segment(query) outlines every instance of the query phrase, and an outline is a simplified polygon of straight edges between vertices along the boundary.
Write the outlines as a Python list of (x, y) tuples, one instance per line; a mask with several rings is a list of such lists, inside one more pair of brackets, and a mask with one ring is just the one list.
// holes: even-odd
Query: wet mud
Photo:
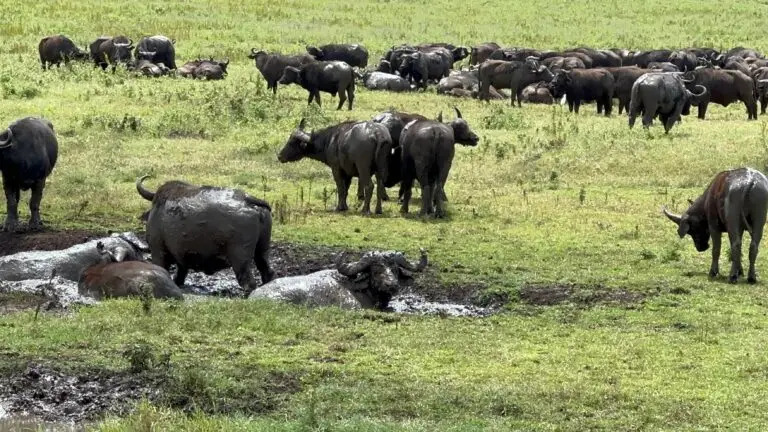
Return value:
[(520, 301), (525, 304), (537, 306), (553, 306), (563, 304), (572, 304), (582, 307), (591, 307), (601, 304), (624, 307), (635, 307), (644, 301), (648, 294), (622, 288), (610, 288), (600, 285), (558, 284), (528, 284), (521, 288), (519, 294)]

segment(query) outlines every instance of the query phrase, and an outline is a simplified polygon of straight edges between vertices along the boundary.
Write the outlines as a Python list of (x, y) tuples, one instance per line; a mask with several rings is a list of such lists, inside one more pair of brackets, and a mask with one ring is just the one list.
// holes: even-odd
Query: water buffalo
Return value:
[(583, 61), (576, 57), (567, 57), (556, 56), (552, 57), (549, 57), (541, 61), (541, 63), (549, 68), (553, 72), (560, 70), (585, 69), (586, 67)]
[(679, 72), (680, 70), (676, 65), (670, 62), (649, 62), (647, 68), (655, 71), (666, 72)]
[(159, 77), (170, 73), (170, 69), (162, 63), (156, 64), (148, 60), (139, 59), (132, 62), (128, 68), (129, 70), (133, 70), (138, 72), (145, 76), (152, 77)]
[(580, 53), (589, 57), (591, 61), (591, 67), (617, 67), (622, 66), (622, 60), (620, 56), (609, 50), (601, 50), (585, 47), (579, 47), (565, 51), (571, 53)]
[(525, 87), (522, 92), (522, 97), (526, 102), (542, 104), (553, 104), (554, 100), (549, 88), (549, 83), (542, 81), (537, 83), (531, 84)]
[(393, 73), (393, 68), (392, 70), (391, 63), (387, 60), (385, 60), (381, 59), (377, 67), (376, 72), (391, 74)]
[(613, 75), (605, 69), (575, 69), (570, 71), (563, 70), (556, 73), (551, 82), (551, 88), (553, 96), (558, 99), (565, 95), (570, 111), (578, 112), (582, 101), (590, 102), (595, 101), (597, 105), (597, 114), (604, 112), (605, 117), (610, 116), (612, 110), (615, 81)]
[(632, 88), (636, 80), (641, 76), (651, 71), (650, 69), (646, 69), (635, 66), (621, 66), (623, 67), (604, 68), (614, 76), (614, 88), (613, 97), (618, 99), (618, 111), (620, 115), (625, 109), (628, 113)]
[[(579, 63), (574, 63), (576, 59), (583, 64), (584, 68), (591, 68), (594, 66), (594, 62), (592, 58), (588, 55), (582, 52), (574, 51), (567, 51), (563, 52), (555, 51), (546, 51), (541, 53), (541, 55), (535, 57), (543, 62), (553, 57), (560, 58), (569, 58), (572, 64), (577, 64)], [(520, 56), (515, 56), (518, 61), (524, 60), (518, 57)]]
[(681, 238), (690, 235), (698, 252), (705, 252), (709, 247), (709, 239), (712, 239), (712, 261), (709, 274), (711, 278), (718, 275), (722, 233), (727, 232), (729, 236), (731, 269), (728, 281), (735, 284), (739, 276), (743, 275), (743, 268), (741, 262), (741, 251), (743, 232), (748, 231), (750, 235), (748, 283), (757, 282), (755, 264), (768, 210), (768, 179), (760, 172), (751, 168), (739, 168), (718, 173), (701, 196), (691, 203), (690, 207), (681, 215), (672, 214), (665, 207), (663, 210), (665, 215), (678, 226), (678, 234)]
[(58, 68), (62, 60), (66, 65), (71, 60), (83, 60), (88, 58), (88, 53), (77, 47), (71, 39), (63, 35), (56, 35), (43, 38), (39, 43), (38, 47), (41, 65), (44, 71), (50, 66), (56, 65)]
[(685, 84), (689, 81), (685, 81), (679, 73), (670, 73), (652, 72), (639, 77), (633, 86), (629, 114), (629, 124), (630, 130), (634, 125), (636, 117), (639, 112), (643, 112), (643, 124), (645, 128), (649, 127), (653, 119), (658, 115), (667, 133), (680, 118), (687, 103), (698, 104), (706, 98), (708, 89), (698, 84), (699, 93), (693, 93), (685, 88)]
[(291, 135), (278, 156), (279, 162), (283, 163), (299, 161), (305, 157), (322, 162), (331, 168), (337, 188), (338, 203), (335, 211), (348, 211), (347, 196), (352, 177), (359, 177), (359, 186), (364, 192), (363, 214), (370, 214), (370, 203), (373, 191), (373, 184), (370, 179), (373, 173), (376, 177), (377, 200), (375, 214), (381, 214), (385, 188), (384, 183), (387, 178), (387, 159), (392, 150), (392, 140), (386, 127), (371, 121), (349, 121), (309, 133), (305, 131), (305, 119), (302, 119), (297, 128)]
[(733, 102), (739, 100), (745, 103), (749, 120), (757, 120), (757, 105), (754, 94), (755, 88), (753, 79), (749, 76), (741, 71), (706, 68), (697, 68), (697, 70), (686, 72), (686, 79), (693, 77), (690, 85), (701, 85), (707, 88), (708, 92), (707, 97), (698, 104), (698, 118), (705, 119), (707, 108), (710, 102), (716, 103), (726, 106)]
[(676, 51), (670, 54), (668, 61), (669, 62), (676, 66), (679, 71), (685, 72), (690, 70), (694, 70), (698, 64), (698, 57), (696, 52), (692, 51), (684, 50), (679, 50), (681, 51)]
[(396, 92), (403, 92), (412, 90), (410, 82), (400, 76), (392, 74), (373, 71), (370, 71), (363, 74), (362, 79), (365, 87), (370, 90), (384, 90)]
[(667, 62), (672, 53), (672, 50), (662, 49), (663, 50), (641, 51), (635, 52), (632, 57), (626, 65), (635, 65), (641, 68), (648, 68), (649, 63), (654, 62)]
[(3, 229), (7, 231), (15, 231), (18, 221), (18, 207), (21, 190), (31, 190), (29, 228), (34, 230), (41, 228), (40, 205), (47, 178), (51, 173), (56, 163), (58, 154), (58, 142), (52, 125), (48, 120), (32, 117), (26, 117), (13, 122), (0, 135), (0, 167), (7, 204), (7, 214)]
[(725, 61), (725, 63), (722, 68), (728, 70), (737, 70), (749, 76), (751, 75), (751, 70), (745, 59), (738, 57), (731, 57)]
[(168, 271), (156, 265), (140, 261), (125, 261), (114, 255), (100, 240), (96, 245), (97, 253), (101, 255), (101, 261), (83, 269), (78, 279), (78, 291), (80, 295), (94, 298), (98, 300), (131, 296), (141, 296), (151, 293), (153, 297), (182, 300), (183, 294), (176, 284), (172, 281)]
[(451, 64), (458, 62), (466, 58), (471, 54), (469, 48), (462, 46), (458, 46), (448, 43), (425, 43), (414, 46), (419, 50), (423, 52), (428, 52), (437, 49), (444, 49), (448, 50), (451, 54), (452, 58)]
[(429, 73), (430, 71), (428, 59), (426, 54), (418, 51), (402, 56), (399, 63), (398, 72), (403, 77), (408, 79), (422, 89), (427, 89), (427, 82), (430, 77)]
[(116, 261), (133, 261), (142, 259), (142, 253), (149, 251), (148, 245), (133, 233), (115, 233), (108, 237), (102, 238), (75, 245), (63, 250), (45, 251), (28, 251), (0, 257), (0, 280), (9, 281), (19, 281), (49, 278), (53, 273), (60, 278), (77, 282), (83, 269), (101, 262), (103, 256), (97, 251), (96, 244), (100, 242)]
[(132, 58), (131, 50), (133, 47), (133, 41), (129, 38), (125, 36), (117, 36), (112, 38), (106, 37), (100, 37), (90, 45), (90, 54), (96, 66), (100, 66), (102, 70), (106, 70), (107, 66), (111, 64), (113, 74), (119, 62), (126, 64), (130, 62)]
[(146, 220), (147, 238), (154, 264), (168, 270), (173, 263), (177, 265), (174, 281), (178, 286), (182, 286), (189, 270), (201, 271), (209, 275), (229, 267), (234, 270), (239, 285), (249, 294), (257, 285), (252, 273), (254, 265), (259, 271), (262, 282), (266, 283), (273, 279), (274, 274), (268, 261), (272, 228), (272, 216), (269, 204), (240, 190), (208, 186), (196, 186), (180, 181), (165, 182), (155, 193), (148, 190), (142, 184), (148, 175), (137, 180), (136, 187), (140, 196), (153, 203)]
[(227, 74), (227, 67), (229, 63), (229, 58), (222, 61), (216, 61), (212, 59), (206, 60), (201, 60), (196, 66), (192, 72), (192, 77), (196, 79), (217, 80), (223, 79)]
[(448, 49), (439, 47), (427, 49), (420, 51), (426, 62), (427, 66), (427, 75), (429, 80), (439, 81), (441, 79), (448, 76), (453, 64), (453, 55)]
[(188, 78), (192, 78), (196, 69), (204, 60), (199, 59), (189, 61), (177, 69), (177, 75)]
[(469, 65), (478, 65), (482, 63), (489, 58), (490, 55), (495, 51), (501, 48), (499, 45), (494, 42), (486, 42), (475, 46), (471, 48), (470, 53), (470, 58)]
[(266, 298), (310, 306), (336, 306), (347, 309), (367, 309), (388, 310), (389, 300), (412, 281), (415, 273), (423, 271), (428, 263), (427, 253), (422, 248), (420, 262), (409, 263), (401, 252), (390, 251), (365, 253), (360, 260), (344, 263), (342, 253), (337, 257), (335, 269), (322, 270), (308, 275), (280, 278), (262, 286), (250, 294), (249, 298)]
[(290, 56), (277, 53), (270, 54), (252, 47), (251, 53), (247, 56), (254, 60), (256, 67), (267, 82), (267, 90), (272, 89), (273, 95), (276, 94), (278, 83), (283, 74), (286, 67), (293, 67), (298, 68), (305, 64), (316, 61), (311, 55), (305, 54)]
[(403, 45), (396, 47), (394, 46), (389, 50), (382, 56), (382, 60), (388, 61), (393, 72), (399, 70), (402, 62), (402, 59), (406, 56), (420, 51), (416, 47), (408, 45)]
[(746, 58), (748, 57), (761, 58), (765, 57), (759, 52), (753, 49), (743, 47), (739, 46), (725, 52), (717, 56), (715, 60), (722, 66), (729, 58), (734, 57)]
[(348, 101), (348, 110), (352, 110), (355, 90), (355, 77), (352, 68), (344, 62), (338, 61), (319, 61), (302, 65), (298, 68), (290, 66), (285, 68), (279, 83), (285, 85), (294, 83), (299, 85), (309, 92), (308, 105), (314, 100), (321, 107), (320, 92), (326, 92), (334, 96), (339, 95), (339, 103), (336, 110), (341, 109), (345, 101)]
[(162, 63), (171, 70), (177, 69), (175, 61), (175, 40), (162, 35), (143, 37), (136, 46), (135, 51), (135, 58), (141, 60), (147, 60), (155, 64)]
[(452, 163), (455, 150), (455, 143), (472, 146), (476, 146), (479, 139), (463, 118), (459, 109), (455, 108), (457, 116), (450, 124), (443, 124), (441, 114), (438, 121), (426, 120), (415, 120), (407, 124), (401, 134), (400, 139), (403, 155), (403, 172), (402, 187), (404, 191), (401, 212), (407, 215), (412, 194), (412, 188), (414, 180), (418, 180), (422, 190), (422, 204), (421, 215), (434, 214), (439, 218), (445, 215), (442, 197), (444, 193), (444, 188)]
[(447, 77), (441, 79), (438, 83), (436, 90), (438, 94), (448, 93), (454, 89), (461, 89), (470, 91), (479, 89), (479, 71), (476, 69), (473, 70), (465, 71), (454, 71)]
[(368, 63), (369, 52), (364, 46), (357, 44), (329, 44), (318, 47), (308, 46), (306, 48), (307, 53), (319, 61), (342, 61), (353, 67), (365, 68)]
[(522, 96), (522, 90), (527, 86), (533, 83), (541, 81), (551, 81), (553, 76), (547, 67), (539, 64), (537, 60), (533, 58), (528, 58), (525, 62), (509, 61), (489, 60), (480, 65), (479, 72), (480, 90), (478, 96), (479, 99), (489, 100), (490, 88), (492, 86), (497, 89), (507, 88), (511, 89), (511, 103), (513, 107), (516, 97), (518, 106), (521, 106)]

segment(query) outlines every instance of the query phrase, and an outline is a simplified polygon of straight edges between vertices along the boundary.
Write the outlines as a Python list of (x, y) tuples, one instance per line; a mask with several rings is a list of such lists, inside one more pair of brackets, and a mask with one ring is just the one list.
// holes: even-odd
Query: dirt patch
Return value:
[(639, 304), (646, 298), (647, 294), (622, 288), (610, 288), (600, 285), (556, 284), (552, 285), (538, 284), (529, 284), (522, 287), (519, 294), (520, 301), (531, 305), (542, 306), (550, 306), (568, 303), (586, 307), (590, 307), (600, 304), (607, 304), (623, 306), (629, 306)]
[(42, 250), (46, 251), (64, 249), (77, 244), (86, 242), (93, 239), (107, 236), (108, 234), (104, 232), (98, 232), (83, 230), (77, 230), (55, 231), (43, 230), (45, 231), (18, 233), (0, 232), (0, 256), (10, 255), (18, 252), (29, 251)]

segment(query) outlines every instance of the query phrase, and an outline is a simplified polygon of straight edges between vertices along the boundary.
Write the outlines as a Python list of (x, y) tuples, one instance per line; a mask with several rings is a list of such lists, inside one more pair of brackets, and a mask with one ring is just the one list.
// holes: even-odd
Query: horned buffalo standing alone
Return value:
[(639, 77), (633, 86), (629, 115), (629, 124), (630, 130), (634, 125), (636, 117), (639, 112), (643, 111), (643, 127), (649, 127), (653, 119), (658, 115), (667, 133), (680, 118), (686, 104), (691, 103), (696, 104), (704, 100), (707, 94), (707, 88), (698, 85), (699, 93), (695, 94), (686, 89), (685, 85), (687, 82), (677, 73), (652, 72)]
[(344, 211), (348, 210), (347, 195), (353, 176), (360, 179), (360, 188), (364, 190), (364, 199), (363, 214), (369, 214), (373, 187), (370, 176), (375, 173), (377, 184), (376, 190), (377, 194), (376, 214), (382, 214), (382, 201), (385, 192), (384, 183), (387, 177), (387, 158), (392, 150), (392, 140), (388, 131), (383, 125), (370, 121), (349, 121), (317, 131), (307, 133), (304, 129), (306, 120), (302, 119), (298, 127), (291, 135), (278, 156), (280, 163), (294, 162), (306, 157), (322, 162), (331, 168), (336, 185), (338, 198), (337, 211)]
[(706, 112), (709, 102), (717, 103), (727, 107), (731, 103), (739, 100), (745, 103), (748, 115), (748, 120), (757, 120), (757, 105), (754, 94), (755, 90), (753, 78), (739, 71), (707, 68), (699, 68), (691, 72), (686, 72), (686, 78), (693, 76), (692, 85), (701, 85), (707, 88), (708, 94), (706, 98), (698, 104), (698, 118), (705, 119)]
[(605, 69), (591, 69), (587, 70), (575, 69), (568, 71), (564, 70), (556, 73), (551, 84), (553, 96), (558, 99), (565, 95), (570, 111), (579, 112), (579, 108), (582, 101), (590, 102), (596, 101), (598, 115), (604, 111), (605, 117), (610, 116), (612, 110), (615, 81), (613, 75)]
[(480, 65), (479, 73), (480, 90), (478, 96), (479, 99), (489, 100), (490, 88), (492, 86), (498, 90), (506, 88), (511, 89), (511, 103), (514, 107), (514, 102), (516, 97), (518, 106), (521, 106), (522, 96), (522, 90), (529, 85), (541, 81), (551, 81), (553, 76), (547, 67), (539, 64), (537, 60), (530, 58), (524, 62), (495, 60), (489, 60)]
[(739, 168), (718, 173), (702, 195), (696, 199), (682, 215), (675, 215), (664, 209), (665, 215), (678, 225), (678, 234), (681, 238), (690, 235), (698, 252), (705, 252), (709, 247), (709, 240), (712, 240), (712, 260), (709, 275), (714, 278), (719, 272), (719, 260), (721, 248), (721, 237), (723, 232), (729, 233), (731, 270), (728, 280), (734, 284), (743, 273), (743, 268), (741, 262), (742, 238), (745, 230), (750, 233), (748, 282), (753, 283), (757, 282), (755, 264), (768, 210), (768, 179), (759, 171), (749, 168)]
[(478, 136), (472, 131), (459, 110), (455, 108), (457, 116), (450, 124), (445, 124), (440, 121), (424, 120), (415, 120), (406, 125), (401, 134), (400, 138), (403, 154), (403, 174), (402, 185), (404, 192), (401, 212), (407, 214), (412, 193), (413, 180), (418, 180), (421, 186), (422, 192), (421, 196), (422, 204), (421, 215), (434, 214), (438, 217), (443, 217), (445, 213), (443, 206), (444, 187), (450, 171), (455, 151), (455, 143), (472, 146), (476, 146), (479, 140)]
[(56, 65), (58, 68), (62, 60), (66, 65), (71, 60), (82, 60), (88, 58), (88, 53), (77, 47), (71, 39), (63, 35), (44, 37), (39, 43), (38, 47), (41, 64), (43, 70), (50, 66)]
[(106, 70), (107, 66), (111, 64), (113, 74), (115, 71), (118, 63), (128, 64), (132, 58), (131, 50), (133, 47), (133, 41), (129, 38), (125, 36), (117, 36), (112, 38), (106, 37), (100, 37), (90, 45), (90, 52), (96, 66), (100, 66), (102, 70)]
[(311, 104), (313, 99), (321, 107), (320, 91), (329, 93), (333, 96), (339, 95), (339, 102), (337, 110), (341, 109), (344, 103), (348, 99), (348, 110), (352, 110), (355, 90), (355, 77), (352, 68), (344, 62), (338, 61), (321, 61), (302, 65), (298, 68), (292, 67), (286, 67), (279, 81), (280, 84), (298, 84), (309, 92), (308, 104)]
[(272, 89), (273, 95), (276, 94), (278, 83), (283, 74), (286, 67), (293, 67), (298, 68), (305, 64), (316, 61), (313, 57), (307, 54), (304, 54), (292, 56), (284, 55), (277, 53), (269, 54), (264, 51), (257, 50), (256, 48), (252, 48), (251, 52), (248, 57), (254, 60), (256, 67), (267, 82), (267, 90)]
[(308, 46), (306, 48), (307, 53), (319, 61), (342, 61), (353, 67), (365, 68), (368, 63), (369, 52), (364, 46), (357, 44), (329, 44), (318, 47)]
[(135, 58), (139, 60), (147, 60), (155, 64), (162, 63), (171, 70), (177, 69), (175, 61), (175, 49), (174, 45), (176, 41), (165, 36), (159, 35), (143, 37), (136, 46), (135, 53)]
[(0, 170), (2, 174), (3, 186), (7, 202), (7, 214), (3, 230), (10, 231), (15, 231), (18, 221), (18, 205), (20, 198), (20, 191), (31, 189), (31, 196), (29, 206), (31, 214), (29, 222), (29, 229), (39, 229), (42, 223), (40, 215), (40, 205), (47, 178), (51, 173), (56, 163), (58, 154), (58, 142), (52, 125), (49, 121), (32, 117), (26, 117), (13, 122), (0, 135)]
[(150, 192), (141, 183), (149, 176), (144, 176), (137, 181), (137, 191), (145, 199), (153, 203), (147, 217), (147, 238), (154, 264), (168, 270), (173, 263), (177, 265), (174, 281), (178, 286), (182, 286), (189, 270), (202, 271), (209, 275), (229, 267), (234, 270), (239, 285), (248, 293), (256, 288), (257, 284), (252, 274), (254, 263), (260, 274), (262, 282), (266, 283), (273, 279), (273, 272), (268, 262), (272, 227), (271, 207), (265, 201), (248, 195), (241, 190), (206, 186), (196, 186), (180, 181), (168, 181), (155, 192)]

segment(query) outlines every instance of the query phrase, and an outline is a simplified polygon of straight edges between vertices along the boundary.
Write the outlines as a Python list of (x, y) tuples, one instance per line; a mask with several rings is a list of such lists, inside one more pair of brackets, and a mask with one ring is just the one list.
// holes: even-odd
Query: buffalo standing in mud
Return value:
[(727, 231), (730, 244), (731, 258), (731, 269), (728, 279), (732, 284), (744, 273), (741, 261), (742, 239), (745, 229), (750, 234), (748, 283), (757, 282), (755, 264), (768, 210), (768, 179), (759, 171), (749, 168), (739, 168), (718, 173), (701, 196), (691, 203), (690, 207), (681, 215), (672, 214), (664, 208), (664, 214), (678, 226), (678, 234), (681, 238), (690, 235), (698, 252), (705, 252), (709, 247), (709, 240), (712, 239), (712, 261), (709, 274), (711, 278), (718, 275), (722, 233)]
[(318, 47), (308, 46), (306, 48), (307, 53), (319, 61), (342, 61), (353, 67), (365, 68), (367, 66), (369, 54), (367, 49), (363, 46), (358, 44), (329, 44)]
[(748, 120), (756, 120), (758, 115), (755, 97), (755, 86), (752, 78), (741, 71), (717, 69), (702, 67), (685, 74), (686, 79), (694, 78), (689, 85), (701, 85), (707, 88), (708, 94), (706, 98), (698, 104), (698, 119), (705, 119), (708, 104), (711, 102), (726, 106), (736, 101), (744, 102), (748, 115)]
[(252, 48), (251, 53), (247, 56), (254, 60), (256, 67), (267, 82), (267, 90), (272, 89), (274, 96), (276, 93), (278, 83), (283, 74), (286, 67), (291, 67), (298, 68), (305, 64), (315, 62), (314, 58), (308, 54), (289, 56), (277, 53), (269, 54), (264, 51)]
[(116, 68), (119, 63), (127, 64), (131, 61), (132, 57), (131, 51), (133, 47), (133, 41), (129, 38), (125, 36), (117, 36), (115, 37), (100, 37), (90, 45), (90, 55), (96, 66), (101, 67), (104, 71), (110, 65), (112, 65), (112, 72), (115, 73)]
[(149, 176), (144, 176), (137, 181), (137, 191), (145, 199), (153, 203), (147, 216), (147, 237), (153, 263), (167, 270), (175, 263), (177, 267), (174, 281), (178, 286), (182, 286), (189, 270), (201, 271), (209, 275), (229, 267), (233, 269), (240, 286), (248, 293), (257, 287), (253, 274), (254, 263), (260, 274), (262, 282), (266, 283), (273, 279), (274, 274), (268, 261), (272, 227), (272, 216), (269, 204), (240, 190), (208, 186), (196, 186), (180, 181), (168, 181), (155, 192), (148, 191), (141, 183)]
[(64, 35), (57, 35), (43, 38), (39, 43), (38, 48), (41, 65), (44, 70), (54, 65), (59, 67), (61, 62), (68, 64), (70, 60), (84, 60), (89, 57), (88, 53), (77, 47), (73, 41)]
[(455, 152), (455, 143), (472, 146), (476, 146), (479, 140), (478, 136), (472, 131), (459, 110), (455, 108), (457, 116), (450, 124), (445, 124), (440, 121), (424, 120), (415, 120), (406, 125), (401, 134), (400, 139), (403, 155), (403, 172), (402, 187), (404, 191), (401, 212), (407, 215), (412, 194), (412, 188), (414, 180), (418, 180), (422, 190), (422, 204), (421, 215), (435, 214), (438, 218), (445, 215), (442, 197)]
[(654, 118), (658, 115), (665, 128), (665, 133), (668, 133), (675, 123), (680, 120), (685, 108), (686, 104), (699, 104), (707, 97), (707, 88), (697, 84), (698, 93), (693, 93), (687, 89), (685, 85), (688, 81), (684, 80), (679, 73), (669, 73), (657, 72), (645, 74), (637, 79), (633, 86), (629, 114), (629, 125), (630, 129), (634, 126), (635, 120), (639, 112), (643, 113), (643, 127), (648, 128)]
[(351, 67), (343, 61), (320, 61), (302, 65), (298, 68), (289, 66), (284, 71), (279, 83), (284, 85), (296, 83), (309, 92), (308, 105), (314, 100), (321, 107), (320, 92), (326, 92), (335, 97), (338, 92), (339, 100), (337, 110), (341, 109), (345, 101), (348, 101), (348, 110), (352, 110), (355, 93), (355, 76)]
[(252, 292), (248, 298), (263, 298), (274, 299), (291, 303), (312, 306), (336, 306), (346, 309), (366, 309), (387, 310), (390, 300), (407, 285), (412, 282), (415, 273), (423, 271), (428, 263), (427, 253), (422, 248), (420, 261), (416, 263), (409, 262), (402, 253), (393, 251), (379, 252), (368, 252), (358, 261), (344, 263), (342, 254), (337, 258), (335, 269), (322, 270), (311, 274), (276, 279)]
[(605, 69), (593, 69), (587, 70), (575, 69), (573, 70), (563, 70), (556, 73), (551, 83), (551, 91), (555, 99), (559, 99), (565, 96), (569, 107), (569, 111), (578, 113), (581, 103), (595, 101), (597, 106), (597, 114), (603, 113), (607, 117), (611, 115), (613, 104), (613, 97), (615, 82), (613, 75)]
[(136, 46), (134, 55), (137, 60), (147, 60), (152, 63), (157, 64), (161, 63), (171, 70), (177, 69), (175, 61), (175, 40), (162, 35), (143, 37)]
[(31, 196), (29, 206), (31, 214), (28, 227), (33, 230), (41, 228), (40, 205), (47, 178), (51, 173), (57, 161), (58, 153), (58, 142), (52, 125), (49, 121), (33, 117), (26, 117), (11, 123), (6, 130), (0, 133), (0, 168), (7, 205), (7, 214), (3, 228), (7, 231), (15, 231), (18, 221), (18, 206), (22, 190), (31, 190)]
[(547, 67), (540, 64), (535, 58), (528, 58), (525, 62), (513, 61), (489, 60), (480, 65), (479, 74), (480, 90), (478, 96), (479, 99), (489, 100), (490, 88), (492, 86), (498, 90), (506, 88), (511, 89), (511, 103), (514, 107), (515, 97), (519, 108), (521, 106), (522, 96), (522, 90), (529, 85), (541, 81), (551, 81), (553, 76)]
[(349, 121), (317, 131), (306, 133), (305, 128), (305, 119), (302, 119), (297, 128), (291, 135), (278, 156), (280, 163), (294, 162), (306, 157), (322, 162), (331, 168), (336, 185), (338, 198), (337, 211), (348, 211), (347, 196), (352, 177), (359, 177), (359, 189), (364, 190), (364, 199), (363, 214), (369, 214), (373, 188), (370, 176), (375, 173), (377, 198), (375, 213), (381, 215), (385, 188), (384, 184), (387, 177), (387, 160), (392, 150), (392, 138), (384, 125), (370, 121)]

